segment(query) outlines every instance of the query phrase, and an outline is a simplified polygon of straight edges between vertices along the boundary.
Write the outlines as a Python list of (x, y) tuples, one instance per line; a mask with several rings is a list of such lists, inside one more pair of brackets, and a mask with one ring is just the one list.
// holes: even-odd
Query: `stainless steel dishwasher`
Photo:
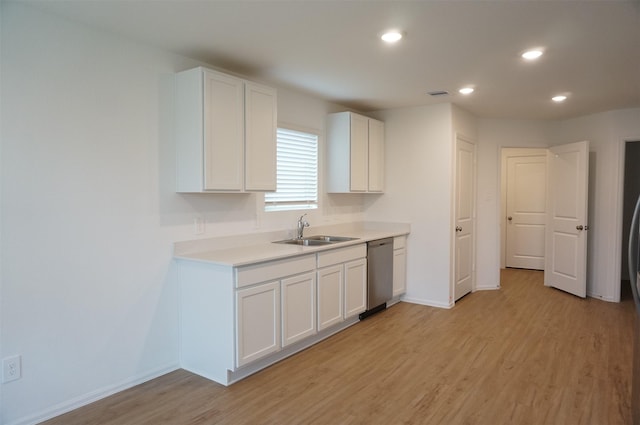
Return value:
[(386, 308), (386, 302), (392, 299), (393, 289), (393, 238), (387, 238), (367, 242), (367, 268), (368, 272), (367, 287), (367, 310), (358, 316), (361, 320), (373, 314)]

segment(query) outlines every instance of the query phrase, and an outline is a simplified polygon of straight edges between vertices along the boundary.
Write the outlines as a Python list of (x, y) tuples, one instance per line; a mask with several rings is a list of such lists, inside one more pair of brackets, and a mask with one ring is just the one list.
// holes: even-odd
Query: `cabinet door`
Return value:
[(384, 189), (384, 123), (373, 119), (369, 119), (368, 160), (368, 190), (371, 192), (382, 192)]
[(404, 248), (394, 249), (393, 268), (393, 296), (395, 297), (405, 293), (406, 291), (406, 248), (402, 247)]
[(253, 191), (276, 191), (276, 140), (277, 118), (277, 101), (275, 89), (254, 83), (245, 82), (245, 189)]
[(344, 283), (343, 272), (343, 266), (342, 264), (325, 268), (318, 271), (318, 278), (317, 282), (318, 294), (318, 330), (324, 329), (343, 320), (342, 308), (343, 304), (343, 287)]
[(204, 180), (203, 184), (204, 190), (241, 191), (243, 187), (244, 139), (244, 93), (243, 80), (230, 76), (204, 69)]
[(366, 192), (368, 189), (368, 125), (369, 118), (355, 114), (351, 114), (350, 129), (350, 190), (358, 192)]
[(311, 272), (281, 280), (282, 304), (282, 347), (312, 335), (316, 333), (316, 281), (315, 272)]
[(345, 276), (345, 319), (353, 316), (365, 311), (366, 307), (367, 271), (366, 260), (365, 258), (349, 262), (344, 264)]
[(236, 294), (236, 363), (238, 367), (277, 351), (280, 349), (280, 284), (277, 280), (246, 289), (238, 290)]

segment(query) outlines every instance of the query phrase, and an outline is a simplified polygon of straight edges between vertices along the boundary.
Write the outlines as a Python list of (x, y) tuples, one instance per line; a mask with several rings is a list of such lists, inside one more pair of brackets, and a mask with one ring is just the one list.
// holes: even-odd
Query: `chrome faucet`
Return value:
[(305, 227), (309, 227), (311, 225), (303, 218), (307, 215), (306, 213), (299, 217), (297, 224), (297, 239), (303, 239), (303, 235), (304, 229)]

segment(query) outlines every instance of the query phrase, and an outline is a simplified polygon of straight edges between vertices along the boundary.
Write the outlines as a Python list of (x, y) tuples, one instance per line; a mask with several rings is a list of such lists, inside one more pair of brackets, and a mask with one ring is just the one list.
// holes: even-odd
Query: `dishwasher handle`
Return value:
[(385, 238), (387, 239), (382, 239), (371, 241), (368, 242), (368, 246), (371, 247), (376, 247), (383, 246), (389, 244), (393, 244), (393, 238)]

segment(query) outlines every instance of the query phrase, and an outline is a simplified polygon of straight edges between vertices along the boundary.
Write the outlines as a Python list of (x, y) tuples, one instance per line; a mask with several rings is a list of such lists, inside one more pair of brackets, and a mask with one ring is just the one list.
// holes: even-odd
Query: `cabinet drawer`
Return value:
[(396, 249), (405, 248), (406, 246), (406, 236), (400, 236), (398, 237), (394, 237), (393, 248)]
[(358, 245), (352, 246), (321, 252), (317, 254), (317, 267), (320, 268), (353, 260), (366, 257), (366, 244), (360, 244)]
[(236, 287), (239, 288), (270, 280), (275, 280), (295, 274), (303, 273), (315, 269), (315, 255), (311, 254), (290, 259), (277, 260), (258, 264), (240, 267), (236, 269)]

